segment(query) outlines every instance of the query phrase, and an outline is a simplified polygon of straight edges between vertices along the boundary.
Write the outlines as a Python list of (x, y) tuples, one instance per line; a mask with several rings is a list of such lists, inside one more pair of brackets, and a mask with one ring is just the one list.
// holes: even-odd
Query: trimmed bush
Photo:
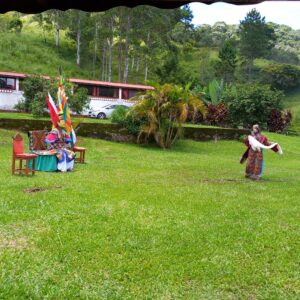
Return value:
[(69, 100), (68, 101), (70, 108), (70, 109), (78, 114), (80, 114), (83, 110), (84, 109), (88, 107), (90, 102), (90, 99), (88, 95), (88, 90), (85, 88), (81, 87), (76, 89), (74, 94), (70, 96)]
[(31, 104), (31, 112), (33, 116), (37, 117), (42, 116), (45, 112), (45, 107), (46, 103), (44, 93), (42, 92), (38, 92), (35, 96)]
[(113, 111), (111, 119), (113, 123), (115, 123), (120, 124), (123, 128), (127, 129), (129, 133), (135, 136), (139, 135), (140, 126), (142, 126), (145, 120), (141, 119), (133, 119), (133, 118), (128, 112), (129, 109), (127, 109), (123, 106), (119, 106)]
[(273, 90), (269, 85), (249, 84), (240, 84), (233, 88), (226, 90), (223, 97), (224, 101), (228, 106), (230, 115), (231, 122), (233, 126), (241, 126), (245, 128), (250, 128), (253, 124), (258, 123), (260, 124), (262, 128), (267, 128), (267, 124), (270, 115), (273, 110), (281, 110), (281, 101), (284, 94), (280, 91)]

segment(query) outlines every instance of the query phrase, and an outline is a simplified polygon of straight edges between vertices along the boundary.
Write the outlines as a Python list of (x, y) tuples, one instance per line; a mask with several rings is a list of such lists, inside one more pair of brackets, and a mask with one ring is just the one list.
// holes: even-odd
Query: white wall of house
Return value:
[[(14, 108), (16, 104), (20, 101), (24, 100), (23, 93), (24, 92), (19, 90), (19, 80), (20, 79), (16, 78), (16, 90), (0, 89), (0, 110), (15, 110)], [(118, 94), (119, 98), (114, 98), (96, 97), (90, 96), (91, 101), (90, 102), (89, 108), (85, 109), (83, 113), (84, 115), (88, 115), (89, 110), (96, 110), (101, 108), (107, 105), (116, 104), (131, 106), (135, 103), (134, 102), (123, 99), (122, 98), (122, 88), (119, 88)]]
[[(24, 100), (22, 91), (13, 90), (1, 90), (0, 88), (0, 109), (3, 110), (14, 110), (14, 107), (19, 101)], [(90, 97), (90, 100), (91, 99), (89, 108), (82, 113), (88, 115), (89, 110), (96, 110), (101, 108), (107, 105), (114, 104), (123, 104), (128, 106), (132, 106), (134, 103), (130, 101), (122, 99), (108, 98), (100, 98)]]
[(1, 90), (0, 88), (0, 109), (3, 110), (14, 110), (14, 106), (20, 101), (23, 100), (23, 93), (22, 91), (12, 90)]

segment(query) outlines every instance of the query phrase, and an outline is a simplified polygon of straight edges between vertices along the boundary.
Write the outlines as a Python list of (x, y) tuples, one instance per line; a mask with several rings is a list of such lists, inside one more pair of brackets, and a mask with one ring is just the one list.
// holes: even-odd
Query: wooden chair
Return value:
[[(15, 175), (15, 171), (19, 171), (19, 174), (23, 172), (27, 175), (29, 174), (29, 161), (32, 160), (32, 167), (31, 171), (33, 176), (35, 173), (35, 160), (37, 156), (38, 155), (34, 154), (24, 153), (24, 147), (23, 140), (22, 136), (18, 133), (13, 137), (13, 146), (12, 167), (12, 175)], [(16, 161), (19, 160), (19, 167), (20, 168), (16, 169)], [(26, 161), (25, 168), (23, 168), (23, 161)]]
[(73, 150), (76, 154), (77, 151), (79, 153), (79, 157), (76, 157), (75, 160), (76, 162), (83, 163), (85, 162), (85, 156), (86, 148), (82, 147), (80, 147), (75, 144), (73, 148)]
[(37, 150), (46, 150), (45, 139), (48, 133), (48, 131), (46, 130), (34, 130), (28, 132), (29, 144), (29, 149), (30, 153)]

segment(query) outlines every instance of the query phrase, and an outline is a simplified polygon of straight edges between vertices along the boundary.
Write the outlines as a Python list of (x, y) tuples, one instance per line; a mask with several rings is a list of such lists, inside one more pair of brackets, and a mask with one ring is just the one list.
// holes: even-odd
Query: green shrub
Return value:
[[(34, 103), (37, 94), (43, 93), (44, 97), (47, 95), (47, 90), (48, 84), (46, 80), (40, 76), (31, 76), (24, 79), (23, 84), (24, 96), (25, 100), (24, 103), (24, 107), (26, 112), (30, 112), (32, 111), (32, 107), (33, 101)], [(46, 105), (44, 102), (44, 106), (46, 107)], [(36, 105), (35, 103), (33, 106), (35, 107)]]
[(280, 111), (281, 107), (281, 101), (284, 94), (280, 91), (272, 90), (270, 86), (266, 85), (252, 84), (240, 84), (225, 91), (223, 98), (229, 109), (232, 126), (242, 126), (246, 128), (250, 128), (253, 124), (258, 123), (264, 128), (267, 128), (267, 124), (271, 111), (275, 109)]
[(31, 111), (32, 115), (36, 117), (43, 116), (45, 111), (44, 110), (46, 105), (44, 93), (42, 92), (38, 92), (35, 96), (31, 104)]
[(19, 101), (14, 107), (14, 109), (15, 109), (20, 112), (24, 112), (26, 111), (25, 106), (25, 101), (23, 100)]
[(273, 48), (270, 52), (268, 56), (268, 59), (275, 61), (279, 63), (290, 64), (295, 64), (293, 65), (299, 64), (299, 57), (298, 57), (296, 49), (292, 51), (294, 51), (295, 52), (288, 51), (281, 49)]
[(127, 109), (123, 106), (118, 106), (114, 112), (113, 111), (111, 119), (113, 123), (116, 123), (121, 125), (128, 130), (128, 132), (136, 136), (138, 135), (140, 128), (145, 121), (146, 120), (140, 119), (134, 119), (131, 114), (128, 113), (130, 109)]
[(261, 71), (262, 81), (263, 83), (268, 84), (269, 84), (274, 88), (286, 91), (289, 89), (296, 87), (300, 85), (300, 69), (299, 67), (287, 64), (272, 64), (270, 65), (264, 66)]
[(76, 89), (74, 94), (69, 98), (69, 102), (68, 102), (71, 109), (73, 111), (79, 114), (86, 108), (89, 106), (90, 100), (89, 96), (88, 95), (88, 90), (85, 88), (84, 88), (81, 87)]
[(20, 33), (21, 32), (23, 27), (23, 23), (22, 23), (21, 19), (17, 18), (13, 18), (9, 23), (8, 25), (8, 29), (11, 31), (13, 31), (17, 33)]
[(117, 107), (113, 112), (111, 118), (111, 119), (113, 123), (117, 123), (121, 124), (126, 118), (126, 114), (128, 110), (128, 109), (123, 106), (117, 106)]
[[(44, 110), (47, 106), (45, 99), (49, 91), (55, 102), (57, 102), (58, 81), (56, 78), (46, 79), (40, 76), (31, 76), (26, 78), (23, 82), (24, 97), (25, 99), (23, 104), (17, 104), (16, 109), (20, 109), (26, 112), (30, 112), (37, 116), (38, 115), (43, 115)], [(69, 81), (65, 80), (64, 87), (66, 95), (68, 98), (68, 103), (71, 110), (77, 113), (81, 113), (83, 109), (87, 107), (90, 101), (88, 94), (88, 90), (85, 88), (76, 88), (74, 94), (72, 94), (73, 85)]]

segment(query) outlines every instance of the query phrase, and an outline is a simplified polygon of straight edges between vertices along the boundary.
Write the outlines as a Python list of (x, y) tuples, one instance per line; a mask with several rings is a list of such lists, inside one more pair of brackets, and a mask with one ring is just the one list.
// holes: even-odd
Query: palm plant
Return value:
[(183, 123), (187, 120), (188, 114), (191, 114), (193, 118), (199, 113), (203, 115), (207, 112), (204, 104), (200, 99), (190, 92), (190, 88), (189, 85), (182, 87), (176, 85), (166, 84), (162, 85), (154, 84), (155, 89), (138, 95), (133, 98), (138, 102), (127, 114), (134, 119), (139, 120), (143, 120), (143, 125), (140, 126), (138, 137), (138, 142), (143, 136), (147, 139), (152, 136), (157, 144), (164, 149), (170, 148), (178, 138), (182, 130)]

